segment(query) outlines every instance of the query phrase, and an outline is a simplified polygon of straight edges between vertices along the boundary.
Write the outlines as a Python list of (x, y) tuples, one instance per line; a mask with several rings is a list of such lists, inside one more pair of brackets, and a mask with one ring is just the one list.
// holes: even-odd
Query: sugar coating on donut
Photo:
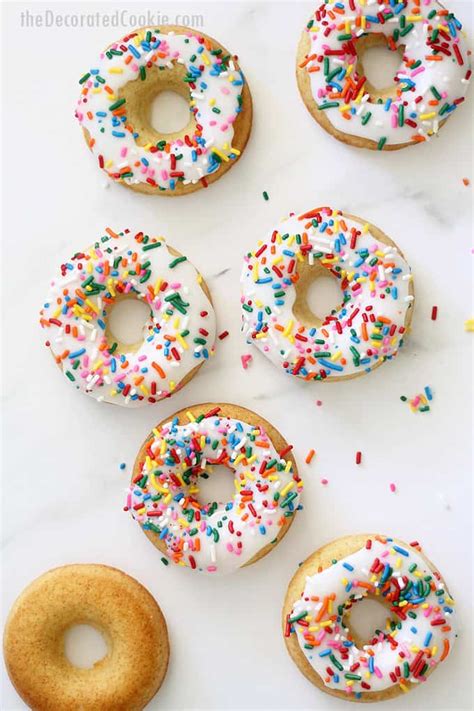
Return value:
[[(292, 447), (277, 453), (272, 439), (263, 427), (218, 414), (220, 407), (197, 417), (188, 412), (189, 424), (179, 424), (177, 417), (153, 432), (128, 492), (126, 508), (145, 530), (155, 532), (166, 549), (166, 556), (177, 564), (213, 574), (229, 573), (246, 564), (270, 544), (275, 543), (298, 508), (302, 483), (288, 454)], [(199, 477), (211, 474), (213, 465), (225, 465), (233, 475), (236, 491), (232, 501), (203, 503), (199, 498)]]
[[(106, 234), (88, 249), (77, 253), (66, 263), (61, 265), (59, 276), (51, 282), (49, 295), (41, 311), (40, 322), (48, 337), (46, 343), (67, 379), (78, 389), (100, 401), (133, 407), (156, 402), (170, 395), (193, 375), (195, 370), (213, 354), (216, 327), (213, 307), (204, 289), (205, 285), (201, 276), (186, 258), (167, 246), (163, 237), (151, 238), (141, 232), (133, 234), (127, 230), (119, 234), (108, 228)], [(138, 299), (149, 307), (149, 318), (143, 327), (143, 342), (130, 346), (118, 343), (108, 329), (108, 316), (115, 303), (126, 298)]]
[[(454, 603), (440, 575), (414, 547), (397, 542), (390, 538), (368, 537), (357, 552), (341, 558), (321, 571), (307, 577), (300, 599), (295, 602), (286, 622), (286, 636), (296, 635), (299, 646), (310, 665), (319, 675), (325, 686), (359, 698), (365, 694), (384, 691), (395, 686), (406, 692), (410, 685), (425, 681), (429, 673), (448, 656), (456, 636), (452, 623)], [(372, 639), (359, 648), (352, 635), (348, 625), (349, 612), (354, 605), (368, 596), (379, 600), (387, 605), (387, 622), (385, 630), (374, 630)]]
[[(88, 143), (100, 166), (115, 180), (130, 185), (144, 184), (149, 187), (172, 192), (180, 185), (184, 186), (201, 182), (206, 187), (206, 178), (220, 170), (221, 165), (234, 161), (240, 154), (238, 149), (232, 145), (234, 134), (234, 124), (242, 110), (244, 78), (233, 58), (208, 38), (186, 28), (161, 32), (159, 28), (144, 28), (128, 35), (108, 48), (89, 71), (80, 79), (81, 92), (76, 111), (76, 115), (82, 127), (87, 131)], [(123, 94), (126, 86), (131, 82), (146, 83), (151, 72), (162, 72), (165, 81), (167, 72), (177, 74), (181, 82), (190, 97), (190, 123), (185, 132), (167, 140), (166, 134), (160, 136), (147, 124), (146, 136), (140, 135), (137, 125), (132, 125), (129, 114), (132, 109)], [(135, 101), (140, 101), (140, 87), (135, 87)]]
[[(439, 3), (434, 0), (412, 0), (378, 3), (374, 1), (350, 0), (339, 0), (319, 5), (306, 27), (305, 57), (299, 61), (298, 72), (303, 72), (308, 79), (315, 109), (324, 114), (324, 121), (341, 134), (373, 141), (379, 149), (399, 144), (407, 144), (425, 141), (438, 132), (440, 126), (464, 100), (471, 75), (471, 55), (464, 37), (460, 21)], [(389, 50), (395, 51), (403, 47), (403, 59), (394, 79), (394, 85), (386, 91), (375, 92), (358, 65), (357, 47), (362, 38), (373, 36), (383, 37)]]
[[(289, 374), (308, 380), (332, 379), (363, 374), (386, 360), (394, 357), (402, 345), (414, 297), (410, 268), (393, 242), (372, 225), (324, 206), (299, 216), (292, 214), (279, 224), (266, 240), (258, 244), (256, 249), (246, 255), (242, 275), (242, 328), (248, 342), (254, 345), (275, 364)], [(304, 311), (304, 324), (298, 318), (297, 304), (302, 283), (307, 284), (314, 269), (336, 278), (341, 288), (341, 305), (322, 320)]]

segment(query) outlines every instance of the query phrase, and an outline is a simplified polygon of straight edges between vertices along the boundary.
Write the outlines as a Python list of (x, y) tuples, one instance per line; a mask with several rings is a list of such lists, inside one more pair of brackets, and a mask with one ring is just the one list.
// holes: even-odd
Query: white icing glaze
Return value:
[[(290, 619), (300, 647), (309, 663), (329, 688), (359, 694), (386, 690), (395, 684), (407, 687), (405, 681), (417, 683), (425, 680), (427, 673), (437, 666), (449, 653), (456, 635), (450, 623), (454, 604), (439, 575), (414, 548), (388, 539), (386, 543), (370, 538), (371, 549), (363, 548), (316, 574), (306, 578), (306, 584), (300, 600), (294, 603)], [(385, 630), (374, 631), (373, 639), (359, 650), (343, 622), (345, 611), (368, 595), (384, 601), (388, 607), (387, 612), (396, 623)]]
[[(449, 117), (466, 95), (470, 76), (471, 59), (459, 22), (453, 15), (438, 15), (431, 17), (432, 11), (445, 12), (440, 4), (432, 0), (424, 0), (418, 5), (414, 0), (377, 2), (377, 0), (331, 0), (318, 8), (307, 30), (312, 46), (307, 55), (312, 58), (302, 69), (309, 73), (313, 98), (336, 130), (356, 136), (391, 145), (411, 142), (417, 136), (425, 139), (437, 133), (441, 122)], [(357, 74), (356, 40), (367, 33), (384, 34), (393, 44), (393, 48), (405, 46), (402, 64), (396, 74), (396, 85), (403, 90), (391, 102), (374, 103), (364, 87), (365, 80)], [(436, 54), (440, 61), (425, 59)], [(431, 41), (433, 31), (438, 33), (437, 39)], [(343, 94), (348, 85), (350, 93)], [(394, 39), (394, 32), (400, 36)]]
[[(133, 235), (128, 232), (117, 234), (108, 229), (108, 234), (83, 253), (78, 253), (67, 263), (62, 265), (60, 277), (51, 282), (49, 296), (41, 312), (41, 324), (48, 332), (47, 345), (66, 376), (74, 386), (98, 400), (132, 407), (155, 402), (172, 393), (192, 370), (212, 355), (216, 327), (213, 307), (201, 287), (202, 279), (194, 267), (183, 257), (172, 256), (162, 238), (150, 238), (140, 233)], [(133, 349), (123, 345), (123, 350), (113, 347), (114, 339), (107, 331), (107, 316), (116, 301), (127, 296), (139, 299), (149, 306), (150, 316), (143, 329), (143, 342)]]
[[(299, 217), (293, 214), (279, 224), (269, 237), (246, 257), (242, 278), (242, 305), (243, 329), (248, 341), (259, 349), (275, 364), (290, 374), (307, 379), (333, 378), (370, 371), (378, 361), (395, 357), (402, 343), (407, 311), (413, 300), (410, 287), (411, 275), (409, 266), (395, 247), (379, 242), (372, 236), (369, 225), (364, 226), (330, 208), (319, 208)], [(326, 318), (320, 327), (303, 326), (292, 313), (297, 294), (294, 282), (299, 263), (304, 261), (311, 265), (319, 262), (341, 281), (341, 307)]]
[[(177, 564), (213, 574), (232, 572), (252, 559), (262, 548), (275, 541), (283, 524), (297, 509), (302, 484), (289, 459), (280, 456), (269, 437), (263, 429), (238, 420), (207, 413), (199, 423), (193, 419), (188, 425), (178, 425), (176, 420), (165, 424), (160, 431), (155, 430), (144, 459), (140, 464), (140, 473), (131, 484), (127, 500), (127, 507), (144, 529), (154, 530), (166, 544), (168, 557)], [(224, 464), (234, 473), (236, 492), (231, 502), (203, 504), (197, 497), (199, 490), (199, 476), (212, 472), (212, 464)]]
[[(233, 124), (241, 110), (240, 102), (244, 79), (231, 58), (223, 63), (224, 54), (212, 54), (199, 35), (190, 30), (188, 34), (160, 33), (153, 28), (146, 28), (129, 35), (109, 48), (81, 80), (83, 87), (76, 112), (80, 125), (88, 131), (93, 142), (92, 150), (99, 163), (111, 177), (131, 185), (144, 183), (167, 190), (174, 190), (179, 179), (184, 185), (195, 183), (218, 170), (221, 162), (235, 159), (239, 152), (232, 147), (234, 132)], [(140, 71), (145, 72), (145, 82), (149, 63), (165, 72), (172, 70), (175, 65), (183, 65), (186, 69), (190, 94), (190, 110), (197, 124), (186, 138), (171, 140), (166, 146), (144, 145), (127, 121), (127, 103), (117, 104), (122, 98), (121, 91), (128, 82), (140, 79)]]

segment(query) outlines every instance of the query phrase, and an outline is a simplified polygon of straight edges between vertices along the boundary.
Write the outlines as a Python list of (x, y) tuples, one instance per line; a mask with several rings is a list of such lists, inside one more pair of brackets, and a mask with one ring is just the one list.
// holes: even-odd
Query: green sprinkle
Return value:
[(387, 140), (387, 138), (386, 137), (382, 137), (379, 141), (377, 148), (379, 150), (383, 150), (384, 147)]
[(307, 611), (304, 611), (293, 617), (289, 618), (289, 623), (291, 624), (300, 620), (304, 618), (308, 614)]
[(404, 123), (404, 108), (403, 104), (401, 104), (399, 105), (398, 116), (398, 123), (399, 127), (403, 127)]
[(180, 256), (175, 259), (169, 264), (169, 268), (173, 268), (179, 264), (187, 260), (188, 259), (184, 256)]
[(322, 110), (326, 110), (330, 108), (338, 107), (339, 106), (339, 102), (326, 102), (318, 106), (318, 109)]
[(164, 557), (163, 558), (162, 556), (161, 561), (165, 566), (168, 566), (169, 565), (169, 561)]
[(146, 78), (146, 71), (144, 66), (140, 66), (140, 71), (139, 69), (140, 75), (140, 77), (143, 82)]
[(343, 671), (343, 667), (337, 659), (332, 653), (331, 655), (330, 653), (329, 658), (333, 664), (339, 671)]
[(109, 107), (109, 111), (113, 111), (121, 106), (126, 103), (126, 99), (124, 98), (120, 98), (122, 99), (119, 99), (111, 105)]
[(263, 197), (265, 201), (268, 201), (269, 200), (269, 196), (267, 192), (265, 190), (263, 193)]
[(162, 246), (162, 242), (154, 242), (156, 243), (151, 243), (146, 245), (141, 249), (144, 251), (148, 251)]
[(408, 33), (412, 31), (414, 27), (414, 23), (410, 23), (400, 31), (400, 36), (405, 37)]
[(79, 81), (80, 84), (82, 84), (91, 76), (90, 73), (86, 73)]

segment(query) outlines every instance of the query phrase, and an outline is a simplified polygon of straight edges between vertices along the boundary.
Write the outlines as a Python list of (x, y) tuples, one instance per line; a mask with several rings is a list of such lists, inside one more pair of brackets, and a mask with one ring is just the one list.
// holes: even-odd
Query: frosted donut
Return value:
[[(144, 442), (136, 459), (125, 508), (141, 526), (149, 539), (164, 555), (163, 562), (170, 560), (179, 565), (214, 574), (228, 573), (257, 561), (271, 551), (287, 532), (299, 507), (301, 483), (290, 446), (270, 423), (249, 410), (236, 405), (206, 403), (182, 410), (157, 426)], [(202, 503), (199, 499), (199, 477), (209, 475), (216, 464), (227, 466), (234, 475), (236, 492), (231, 502)]]
[[(471, 75), (471, 53), (465, 40), (459, 20), (435, 0), (392, 0), (382, 3), (359, 0), (333, 0), (320, 4), (303, 32), (297, 54), (297, 81), (304, 103), (315, 120), (328, 132), (341, 141), (354, 146), (382, 150), (395, 150), (425, 141), (435, 134), (464, 100)], [(404, 54), (392, 85), (378, 91), (366, 78), (362, 62), (365, 49), (380, 45)]]
[[(75, 387), (100, 401), (132, 407), (156, 402), (183, 387), (213, 353), (215, 334), (215, 316), (207, 286), (201, 276), (186, 258), (167, 245), (162, 237), (152, 238), (140, 232), (134, 235), (127, 230), (118, 234), (107, 228), (106, 234), (87, 250), (77, 253), (65, 264), (61, 265), (60, 276), (51, 282), (49, 296), (40, 313), (40, 323), (49, 335), (46, 344), (66, 377)], [(137, 299), (149, 306), (150, 316), (143, 329), (143, 340), (134, 344), (124, 344), (116, 341), (108, 326), (108, 317), (114, 305), (122, 299)]]
[[(338, 539), (316, 551), (302, 564), (290, 582), (284, 605), (283, 616), (284, 636), (289, 653), (303, 674), (320, 689), (334, 696), (354, 701), (380, 701), (392, 698), (425, 681), (435, 668), (448, 656), (456, 635), (451, 623), (454, 603), (440, 574), (422, 553), (418, 543), (406, 544), (396, 539), (373, 535), (361, 534)], [(375, 629), (370, 640), (362, 640), (351, 630), (349, 618), (352, 607), (368, 596), (386, 605), (389, 616), (385, 630)]]
[[(206, 35), (182, 26), (162, 26), (155, 28), (143, 28), (131, 33), (108, 47), (91, 69), (80, 78), (81, 90), (76, 113), (88, 144), (99, 166), (113, 179), (139, 192), (167, 195), (177, 195), (192, 192), (217, 180), (237, 161), (247, 142), (252, 125), (252, 104), (250, 92), (236, 59), (220, 44)], [(150, 123), (151, 102), (160, 92), (169, 90), (182, 95), (189, 101), (190, 116), (188, 124), (183, 130), (173, 133), (159, 133)]]
[[(352, 378), (370, 371), (397, 354), (411, 321), (414, 295), (410, 268), (395, 243), (376, 227), (359, 218), (323, 206), (298, 216), (293, 213), (278, 225), (271, 235), (246, 256), (242, 276), (242, 329), (249, 343), (254, 345), (276, 365), (287, 373), (308, 380), (339, 380)], [(315, 279), (323, 275), (335, 277), (341, 284), (341, 306), (321, 320), (309, 308), (306, 297), (309, 288)]]
[[(162, 684), (168, 666), (169, 646), (166, 623), (158, 604), (146, 589), (134, 579), (117, 569), (102, 565), (69, 565), (51, 570), (35, 580), (21, 593), (9, 613), (4, 632), (4, 657), (9, 676), (18, 693), (28, 706), (35, 711), (87, 709), (97, 711), (140, 711), (156, 693)], [(103, 634), (108, 644), (108, 654), (89, 669), (77, 668), (70, 663), (64, 652), (64, 635), (69, 628), (81, 624), (93, 626)]]

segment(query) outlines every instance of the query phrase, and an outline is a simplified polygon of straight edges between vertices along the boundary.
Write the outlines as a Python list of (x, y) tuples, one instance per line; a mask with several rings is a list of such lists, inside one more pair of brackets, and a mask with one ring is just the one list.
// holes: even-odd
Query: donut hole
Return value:
[(182, 131), (189, 124), (189, 103), (185, 97), (175, 91), (165, 90), (156, 95), (152, 101), (150, 107), (150, 122), (153, 128), (158, 132), (165, 135)]
[(374, 103), (396, 97), (398, 86), (395, 81), (395, 77), (402, 63), (405, 46), (401, 45), (394, 51), (389, 47), (386, 36), (381, 33), (371, 33), (358, 39), (356, 46), (358, 60), (356, 68), (358, 75), (366, 77), (365, 91), (369, 94), (369, 102)]
[(106, 334), (107, 340), (110, 348), (116, 343), (119, 352), (134, 352), (140, 348), (146, 335), (146, 331), (151, 315), (150, 307), (145, 303), (134, 296), (125, 296), (116, 300), (108, 312)]
[(314, 265), (301, 264), (298, 271), (299, 279), (295, 286), (296, 298), (293, 307), (293, 313), (296, 319), (306, 327), (320, 327), (324, 322), (327, 316), (341, 309), (341, 290), (339, 280), (318, 263)]
[(174, 64), (173, 68), (159, 69), (155, 66), (147, 68), (145, 81), (139, 78), (127, 83), (120, 91), (120, 98), (125, 99), (126, 119), (126, 124), (132, 127), (135, 135), (136, 143), (141, 146), (183, 139), (185, 135), (195, 133), (195, 120), (190, 108), (191, 97), (188, 83), (184, 82), (186, 75), (186, 69), (184, 65)]
[(235, 491), (233, 471), (229, 467), (222, 465), (207, 465), (206, 472), (200, 475), (196, 483), (199, 489), (197, 494), (197, 498), (202, 505), (209, 506), (216, 503), (222, 505), (232, 501)]
[(95, 664), (107, 656), (109, 649), (106, 639), (98, 629), (88, 624), (77, 624), (67, 629), (64, 635), (64, 653), (69, 662), (76, 668), (85, 669), (89, 669), (93, 668)]
[(386, 633), (387, 620), (391, 619), (390, 613), (385, 603), (374, 597), (368, 596), (353, 604), (352, 608), (344, 615), (343, 623), (348, 629), (357, 646), (360, 648), (371, 643), (374, 636), (381, 631)]

